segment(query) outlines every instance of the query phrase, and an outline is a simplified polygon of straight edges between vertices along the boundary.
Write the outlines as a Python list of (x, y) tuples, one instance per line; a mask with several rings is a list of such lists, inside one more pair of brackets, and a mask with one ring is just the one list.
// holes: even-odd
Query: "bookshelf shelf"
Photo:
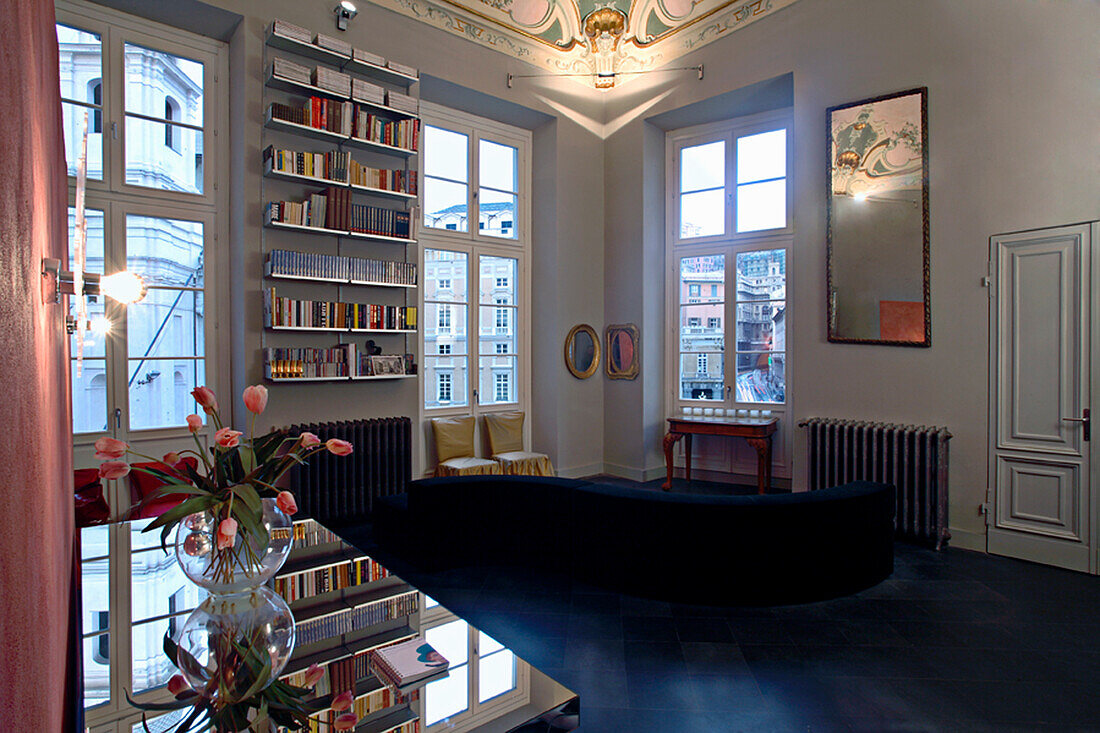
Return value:
[(386, 631), (351, 642), (343, 642), (334, 647), (299, 655), (292, 655), (283, 674), (290, 674), (307, 669), (312, 664), (317, 663), (338, 661), (362, 652), (367, 651), (396, 642), (414, 638), (418, 633), (406, 624), (398, 628)]
[(359, 329), (343, 327), (324, 327), (302, 326), (272, 326), (268, 325), (264, 327), (269, 330), (280, 331), (301, 331), (334, 332), (369, 333), (374, 334), (408, 334), (417, 333), (416, 329)]
[(275, 377), (265, 376), (266, 380), (272, 383), (300, 383), (334, 381), (359, 381), (382, 380), (405, 379), (414, 378), (419, 375), (413, 374), (408, 375), (368, 375), (364, 376), (356, 375), (328, 377)]
[(267, 273), (265, 277), (278, 280), (293, 280), (311, 282), (328, 283), (372, 287), (400, 288), (411, 289), (415, 289), (417, 286), (413, 284), (405, 284), (389, 283), (373, 281), (361, 281), (337, 278), (310, 277)]
[(348, 101), (349, 97), (336, 92), (309, 84), (302, 83), (269, 73), (265, 82), (269, 88), (310, 96), (316, 96), (343, 101)]
[(402, 85), (406, 87), (419, 81), (419, 77), (409, 75), (384, 67), (353, 59), (349, 59), (344, 65), (344, 70), (365, 76), (380, 81)]
[(265, 226), (269, 228), (291, 230), (313, 234), (330, 235), (341, 235), (345, 236), (349, 234), (347, 231), (287, 223), (269, 219), (265, 222)]
[(391, 198), (404, 201), (417, 200), (417, 195), (404, 192), (349, 183), (347, 180), (337, 180), (282, 171), (273, 168), (269, 160), (265, 165), (265, 177), (293, 182), (324, 186), (350, 187), (354, 191), (360, 193)]
[(417, 195), (403, 192), (366, 186), (355, 184), (349, 184), (352, 189), (362, 193), (366, 193), (374, 195), (391, 197), (406, 200), (413, 200), (417, 199)]
[(387, 144), (377, 142), (353, 136), (351, 136), (344, 139), (351, 145), (367, 149), (408, 157), (417, 155), (417, 151)]
[(298, 623), (322, 617), (399, 597), (415, 590), (406, 583), (399, 583), (380, 588), (376, 587), (383, 580), (366, 584), (346, 588), (342, 591), (353, 591), (333, 598), (324, 598), (320, 601), (316, 600), (320, 595), (328, 595), (328, 593), (297, 599), (289, 604)]
[(357, 60), (343, 54), (320, 47), (312, 43), (307, 43), (275, 34), (269, 26), (266, 39), (268, 46), (340, 67), (345, 70), (380, 81), (408, 86), (419, 81), (418, 77), (409, 75), (384, 67)]
[(351, 138), (343, 134), (279, 119), (272, 116), (269, 108), (266, 114), (265, 127), (270, 129), (332, 142), (346, 142)]
[(404, 374), (402, 375), (354, 375), (350, 377), (351, 380), (358, 381), (383, 380), (402, 379), (416, 378), (418, 374)]
[(409, 238), (397, 237), (385, 235), (353, 231), (346, 232), (349, 237), (359, 239), (364, 239), (401, 244), (416, 244), (417, 240)]
[(355, 733), (388, 733), (400, 727), (405, 724), (419, 719), (418, 715), (407, 709), (404, 709), (373, 720), (369, 719), (355, 728)]

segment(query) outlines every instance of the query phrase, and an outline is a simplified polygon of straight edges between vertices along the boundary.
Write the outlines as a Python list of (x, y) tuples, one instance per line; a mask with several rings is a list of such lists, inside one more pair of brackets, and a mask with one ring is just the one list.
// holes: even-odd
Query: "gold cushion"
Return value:
[(494, 460), (499, 462), (503, 474), (510, 475), (554, 476), (555, 472), (549, 457), (544, 454), (526, 451), (515, 451), (493, 455)]
[(448, 418), (437, 418), (431, 419), (438, 460), (441, 463), (453, 458), (470, 457), (474, 456), (474, 438), (475, 418), (470, 416)]
[(523, 431), (524, 413), (520, 412), (488, 413), (485, 418), (491, 453), (495, 455), (518, 451), (523, 451)]
[(501, 464), (493, 460), (470, 457), (451, 458), (439, 464), (436, 472), (436, 476), (481, 475), (498, 475), (502, 473)]

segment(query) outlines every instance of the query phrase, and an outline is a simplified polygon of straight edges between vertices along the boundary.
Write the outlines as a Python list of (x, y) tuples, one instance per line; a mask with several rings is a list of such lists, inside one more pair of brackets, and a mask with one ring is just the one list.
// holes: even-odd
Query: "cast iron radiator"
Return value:
[(318, 520), (355, 518), (368, 514), (374, 509), (374, 499), (404, 492), (411, 473), (411, 419), (406, 416), (325, 423), (293, 425), (286, 429), (291, 437), (306, 431), (316, 434), (323, 442), (335, 437), (353, 444), (353, 454), (341, 457), (322, 450), (306, 459), (306, 464), (291, 471), (291, 485), (301, 512)]
[(809, 489), (814, 490), (860, 480), (888, 483), (896, 486), (897, 506), (895, 521), (896, 537), (933, 544), (938, 551), (950, 537), (947, 522), (948, 473), (948, 442), (952, 435), (944, 428), (867, 422), (814, 417), (798, 424), (808, 429)]

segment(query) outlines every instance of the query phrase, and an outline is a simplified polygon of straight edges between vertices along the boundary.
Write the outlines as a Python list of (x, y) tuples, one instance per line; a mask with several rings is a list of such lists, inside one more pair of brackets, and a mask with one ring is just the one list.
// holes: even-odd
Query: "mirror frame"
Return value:
[[(607, 327), (605, 332), (607, 355), (605, 362), (605, 372), (610, 379), (634, 379), (638, 376), (640, 359), (639, 348), (639, 332), (635, 324), (612, 324)], [(631, 364), (616, 368), (612, 366), (613, 341), (619, 333), (626, 333), (630, 338), (633, 348), (633, 358)]]
[[(585, 324), (578, 324), (570, 330), (565, 340), (564, 349), (564, 356), (566, 365), (570, 373), (578, 379), (586, 379), (594, 375), (599, 368), (601, 356), (601, 346), (599, 336), (592, 326)], [(581, 332), (588, 334), (592, 341), (594, 350), (592, 363), (583, 371), (578, 369), (574, 359), (574, 342), (576, 335)]]
[[(927, 109), (927, 87), (918, 87), (902, 91), (833, 106), (826, 109), (825, 121), (826, 165), (826, 225), (827, 229), (826, 280), (827, 341), (835, 343), (847, 343), (870, 344), (916, 347), (931, 347), (930, 258), (929, 193), (929, 159)], [(834, 163), (833, 159), (832, 118), (834, 112), (897, 98), (920, 94), (920, 119), (922, 150), (921, 193), (923, 242), (922, 240), (924, 328), (923, 340), (911, 341), (846, 337), (838, 335), (835, 330), (836, 319), (835, 302), (833, 295), (833, 194), (832, 189)]]

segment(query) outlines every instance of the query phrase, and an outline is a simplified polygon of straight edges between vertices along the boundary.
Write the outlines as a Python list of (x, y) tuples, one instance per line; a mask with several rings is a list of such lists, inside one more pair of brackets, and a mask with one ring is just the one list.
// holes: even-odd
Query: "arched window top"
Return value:
[[(172, 96), (165, 96), (165, 120), (169, 123), (181, 120), (181, 111), (180, 104)], [(170, 148), (179, 152), (180, 132), (171, 124), (165, 124), (165, 145)]]
[(102, 82), (101, 78), (93, 78), (87, 84), (87, 101), (96, 107), (91, 112), (90, 129), (91, 133), (102, 133)]

